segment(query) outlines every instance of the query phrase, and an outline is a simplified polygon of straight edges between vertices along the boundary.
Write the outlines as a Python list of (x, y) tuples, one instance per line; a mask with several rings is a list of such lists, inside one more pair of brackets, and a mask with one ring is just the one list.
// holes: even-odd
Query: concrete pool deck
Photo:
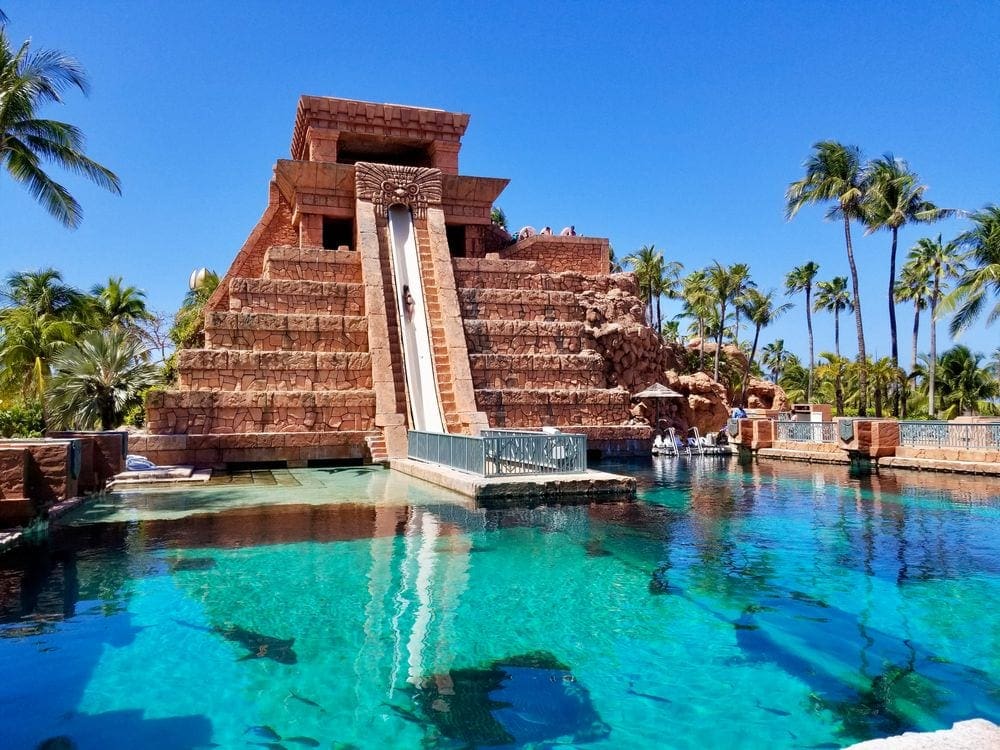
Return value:
[(478, 502), (499, 503), (528, 500), (541, 500), (587, 502), (599, 498), (635, 498), (637, 485), (635, 478), (593, 470), (575, 473), (527, 476), (483, 477), (453, 469), (442, 465), (407, 459), (397, 459), (390, 462), (390, 468), (401, 473), (445, 488), (474, 499)]
[(869, 740), (851, 746), (846, 750), (987, 750), (1000, 747), (1000, 726), (980, 718), (957, 722), (949, 729), (922, 733), (910, 732), (888, 738)]

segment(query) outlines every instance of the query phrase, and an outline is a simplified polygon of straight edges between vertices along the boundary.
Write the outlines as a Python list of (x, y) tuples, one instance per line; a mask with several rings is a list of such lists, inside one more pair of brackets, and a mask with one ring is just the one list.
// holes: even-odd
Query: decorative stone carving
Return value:
[(359, 199), (371, 202), (381, 215), (385, 215), (392, 205), (400, 204), (408, 207), (418, 219), (425, 215), (427, 205), (440, 205), (442, 197), (441, 170), (433, 168), (402, 166), (358, 162), (355, 166), (355, 178), (356, 194)]

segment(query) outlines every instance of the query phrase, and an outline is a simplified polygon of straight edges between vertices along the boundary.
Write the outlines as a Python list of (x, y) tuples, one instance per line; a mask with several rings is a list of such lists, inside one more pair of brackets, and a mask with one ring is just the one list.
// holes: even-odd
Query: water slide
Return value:
[(388, 216), (396, 303), (401, 332), (403, 361), (409, 402), (412, 430), (432, 432), (445, 432), (444, 425), (439, 405), (432, 355), (430, 334), (425, 309), (416, 238), (410, 211), (407, 207), (398, 204), (389, 207)]

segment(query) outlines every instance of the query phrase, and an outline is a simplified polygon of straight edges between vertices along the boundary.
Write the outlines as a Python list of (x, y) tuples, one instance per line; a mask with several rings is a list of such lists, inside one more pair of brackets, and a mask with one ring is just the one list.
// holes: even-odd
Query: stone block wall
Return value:
[(368, 325), (365, 317), (327, 316), (299, 314), (211, 312), (206, 314), (206, 347), (212, 349), (227, 349), (273, 351), (312, 351), (317, 352), (368, 351)]
[(262, 277), (266, 279), (353, 283), (360, 284), (362, 280), (358, 253), (350, 250), (326, 250), (292, 247), (270, 247), (265, 254)]
[(610, 270), (610, 254), (608, 239), (577, 236), (566, 237), (553, 235), (537, 235), (519, 241), (515, 244), (502, 250), (501, 255), (504, 259), (537, 261), (550, 272), (574, 271), (589, 275), (607, 274)]
[(21, 501), (27, 498), (29, 452), (24, 448), (13, 446), (0, 446), (0, 501)]
[(180, 388), (191, 390), (257, 391), (314, 391), (367, 390), (372, 388), (371, 355), (367, 352), (252, 351), (212, 349), (208, 350), (186, 350), (178, 352), (177, 362)]
[(364, 301), (360, 283), (351, 283), (292, 280), (252, 279), (235, 278), (230, 283), (230, 309), (234, 311), (267, 313), (274, 312), (295, 314), (300, 313), (340, 316), (361, 316), (364, 311)]
[(341, 430), (361, 431), (374, 429), (375, 403), (374, 392), (366, 390), (345, 391), (276, 391), (153, 391), (147, 396), (148, 430), (155, 434), (207, 434), (297, 432), (305, 429), (325, 432)]

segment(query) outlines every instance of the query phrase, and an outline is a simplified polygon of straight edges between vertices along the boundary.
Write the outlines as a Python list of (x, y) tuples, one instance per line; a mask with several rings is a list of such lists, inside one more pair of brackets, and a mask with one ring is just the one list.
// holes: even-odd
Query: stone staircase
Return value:
[(206, 348), (178, 352), (179, 379), (177, 389), (151, 393), (147, 402), (149, 436), (145, 450), (156, 463), (172, 463), (181, 451), (196, 451), (199, 463), (223, 464), (246, 461), (276, 460), (299, 466), (313, 460), (374, 458), (374, 453), (385, 452), (380, 430), (375, 425), (375, 401), (360, 257), (350, 250), (299, 249), (277, 246), (265, 251), (261, 278), (231, 278), (224, 310), (206, 313)]
[(629, 417), (630, 395), (622, 389), (607, 387), (604, 358), (591, 348), (586, 326), (587, 302), (583, 291), (610, 289), (609, 277), (566, 273), (548, 273), (539, 262), (523, 260), (475, 259), (457, 258), (454, 264), (477, 406), (488, 415), (491, 426), (536, 428), (546, 426), (587, 430), (623, 426)]

